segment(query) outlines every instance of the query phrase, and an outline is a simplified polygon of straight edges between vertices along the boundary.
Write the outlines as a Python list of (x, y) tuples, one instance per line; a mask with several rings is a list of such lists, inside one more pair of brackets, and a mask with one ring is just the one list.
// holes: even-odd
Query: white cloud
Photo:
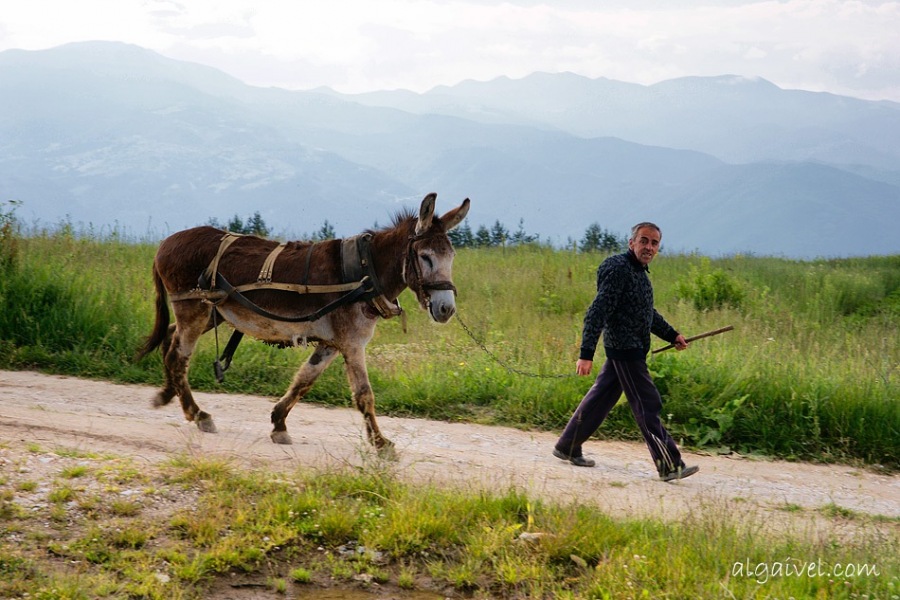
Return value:
[(645, 84), (677, 76), (733, 74), (764, 77), (783, 87), (797, 87), (900, 101), (900, 1), (856, 0), (782, 0), (672, 3), (649, 0), (625, 3), (566, 0), (555, 2), (472, 0), (301, 0), (287, 3), (282, 0), (34, 0), (6, 6), (0, 18), (0, 48), (44, 48), (72, 41), (95, 39), (120, 40), (144, 46), (172, 57), (208, 63), (253, 84), (305, 88), (327, 85), (348, 92), (402, 87), (419, 91), (465, 79), (488, 79), (502, 75), (520, 77), (535, 71), (569, 71)]

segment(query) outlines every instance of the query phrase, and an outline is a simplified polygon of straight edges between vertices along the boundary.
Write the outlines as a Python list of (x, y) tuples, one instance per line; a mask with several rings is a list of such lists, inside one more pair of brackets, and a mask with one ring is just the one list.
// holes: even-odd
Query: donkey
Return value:
[[(155, 408), (168, 404), (177, 394), (187, 421), (194, 421), (202, 432), (217, 432), (211, 415), (201, 410), (193, 398), (188, 380), (189, 361), (200, 336), (224, 320), (237, 330), (269, 343), (286, 346), (309, 341), (316, 347), (271, 412), (273, 443), (292, 444), (285, 422), (291, 410), (339, 353), (344, 357), (352, 398), (364, 419), (368, 440), (377, 450), (390, 450), (394, 444), (382, 435), (376, 421), (373, 393), (366, 368), (365, 347), (373, 336), (378, 319), (402, 314), (397, 298), (408, 286), (434, 321), (445, 324), (455, 312), (455, 290), (450, 274), (455, 253), (447, 233), (465, 219), (470, 203), (469, 199), (440, 217), (434, 215), (436, 193), (424, 197), (417, 215), (406, 209), (397, 214), (389, 227), (341, 240), (279, 243), (252, 236), (238, 236), (206, 225), (175, 233), (162, 242), (153, 261), (153, 279), (157, 293), (155, 326), (137, 355), (138, 360), (161, 346), (166, 382), (153, 401)], [(168, 302), (170, 295), (176, 323), (170, 325)]]

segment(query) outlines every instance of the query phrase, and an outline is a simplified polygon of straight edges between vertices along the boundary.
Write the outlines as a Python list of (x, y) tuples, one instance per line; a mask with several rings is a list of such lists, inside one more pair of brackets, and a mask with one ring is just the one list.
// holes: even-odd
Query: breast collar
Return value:
[(403, 311), (398, 301), (393, 302), (385, 297), (381, 283), (377, 275), (371, 249), (372, 233), (364, 233), (347, 238), (341, 239), (341, 272), (342, 282), (359, 281), (368, 276), (373, 284), (373, 289), (363, 297), (371, 308), (380, 316), (386, 319), (403, 315)]

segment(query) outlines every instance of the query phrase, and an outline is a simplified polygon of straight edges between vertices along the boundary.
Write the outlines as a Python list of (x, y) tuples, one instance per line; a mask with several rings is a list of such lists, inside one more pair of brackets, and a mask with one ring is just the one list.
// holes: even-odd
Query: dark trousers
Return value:
[(557, 449), (571, 456), (581, 456), (583, 443), (598, 429), (624, 392), (658, 471), (666, 474), (684, 465), (676, 444), (663, 425), (660, 419), (662, 404), (661, 397), (649, 373), (645, 360), (629, 361), (616, 360), (607, 358), (594, 384), (582, 399), (556, 444)]

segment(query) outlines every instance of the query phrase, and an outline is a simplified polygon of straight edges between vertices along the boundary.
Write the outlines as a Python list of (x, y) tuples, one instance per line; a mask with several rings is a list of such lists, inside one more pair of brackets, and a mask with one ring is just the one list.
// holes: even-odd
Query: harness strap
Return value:
[(445, 280), (430, 282), (422, 282), (421, 287), (426, 290), (451, 290), (454, 292), (454, 296), (458, 295), (457, 289), (453, 283)]
[[(266, 283), (256, 282), (232, 287), (235, 291), (241, 293), (258, 290), (274, 290), (292, 292), (301, 294), (338, 293), (351, 291), (364, 284), (360, 281), (345, 284), (321, 285)], [(222, 289), (214, 289), (210, 290), (198, 288), (185, 292), (170, 294), (170, 301), (175, 302), (189, 300), (201, 300), (214, 304), (218, 304), (230, 295)]]
[(275, 262), (280, 253), (285, 249), (286, 243), (282, 242), (272, 250), (266, 259), (259, 274), (257, 281), (259, 283), (264, 283), (269, 284), (272, 280), (272, 276)]
[(241, 331), (235, 329), (232, 334), (222, 354), (214, 363), (214, 369), (216, 380), (221, 384), (224, 380), (224, 373), (229, 369), (235, 352), (240, 342), (244, 335)]
[[(341, 281), (355, 281), (360, 279), (367, 274), (372, 275), (368, 266), (370, 262), (369, 257), (368, 242), (370, 235), (364, 234), (354, 236), (342, 239), (340, 248), (341, 262)], [(374, 281), (376, 289), (378, 289), (377, 281)]]
[(393, 303), (388, 300), (382, 293), (371, 298), (369, 302), (371, 306), (382, 318), (387, 319), (399, 316), (401, 319), (401, 324), (403, 333), (407, 333), (407, 317), (406, 313), (400, 305), (399, 299)]
[(384, 319), (400, 316), (403, 322), (403, 331), (406, 332), (406, 315), (398, 301), (392, 302), (385, 297), (376, 271), (371, 249), (372, 233), (364, 233), (343, 240), (341, 245), (342, 273), (344, 280), (351, 280), (361, 277), (367, 276), (373, 281), (373, 292), (367, 300), (371, 307)]
[(307, 285), (309, 280), (310, 270), (311, 264), (311, 260), (315, 243), (309, 245), (306, 257), (305, 271), (302, 283), (303, 285)]
[(244, 237), (240, 234), (236, 234), (231, 232), (226, 232), (221, 239), (219, 248), (213, 260), (207, 269), (204, 275), (211, 284), (210, 290), (211, 289), (215, 288), (218, 265), (221, 258), (229, 246), (240, 237)]
[(272, 313), (258, 306), (241, 293), (219, 273), (216, 282), (219, 288), (227, 293), (226, 299), (233, 299), (243, 306), (266, 318), (278, 321), (296, 323), (314, 321), (344, 305), (355, 301), (372, 290), (371, 280), (364, 278), (357, 287), (343, 296), (308, 315), (296, 317), (288, 317)]
[(258, 282), (234, 286), (238, 292), (242, 292), (258, 290), (273, 290), (295, 292), (299, 294), (324, 293), (336, 293), (350, 291), (354, 289), (360, 285), (362, 280), (357, 281), (344, 284), (321, 284), (317, 285), (301, 284), (294, 284), (271, 282), (272, 283)]
[(213, 304), (216, 304), (227, 298), (228, 294), (222, 290), (209, 290), (200, 288), (196, 288), (185, 292), (175, 293), (170, 294), (169, 298), (171, 302), (177, 302), (191, 300), (199, 300)]

